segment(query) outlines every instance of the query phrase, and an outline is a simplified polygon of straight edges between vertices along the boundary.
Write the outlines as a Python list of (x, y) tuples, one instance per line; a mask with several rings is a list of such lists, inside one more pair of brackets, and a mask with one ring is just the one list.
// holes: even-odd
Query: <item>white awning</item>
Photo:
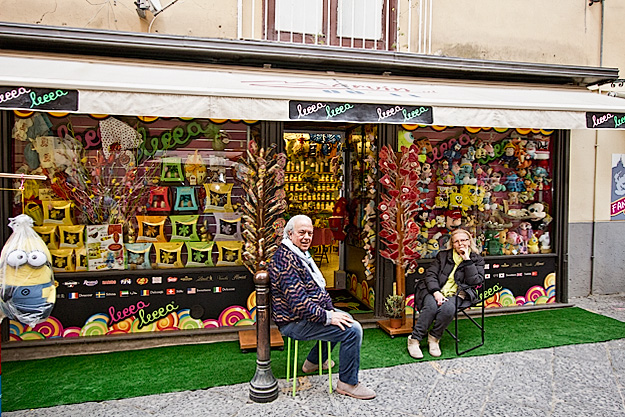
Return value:
[[(259, 69), (212, 67), (205, 65), (135, 62), (78, 58), (21, 55), (5, 53), (0, 55), (0, 86), (18, 86), (78, 90), (78, 113), (172, 117), (285, 121), (294, 120), (289, 114), (289, 101), (378, 104), (393, 106), (426, 106), (432, 109), (432, 124), (446, 126), (517, 127), (551, 129), (587, 129), (586, 113), (625, 113), (625, 100), (591, 92), (584, 88), (476, 83), (464, 83), (435, 81), (425, 82), (407, 78), (359, 76)], [(372, 119), (367, 122), (385, 122)]]

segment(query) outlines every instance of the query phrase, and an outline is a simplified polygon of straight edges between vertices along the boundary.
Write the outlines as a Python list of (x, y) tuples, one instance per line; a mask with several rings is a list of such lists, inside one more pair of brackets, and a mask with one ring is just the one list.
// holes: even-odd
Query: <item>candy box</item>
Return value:
[(124, 269), (125, 264), (124, 253), (122, 225), (118, 224), (112, 225), (92, 225), (86, 226), (86, 239), (87, 247), (88, 267), (89, 271), (120, 269)]

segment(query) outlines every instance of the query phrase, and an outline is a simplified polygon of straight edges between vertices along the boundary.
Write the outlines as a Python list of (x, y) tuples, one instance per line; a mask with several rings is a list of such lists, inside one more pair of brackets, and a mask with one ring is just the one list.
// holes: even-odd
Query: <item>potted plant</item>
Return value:
[(395, 294), (390, 294), (386, 299), (385, 304), (385, 308), (386, 314), (390, 319), (390, 328), (398, 328), (402, 326), (402, 319), (404, 311), (405, 305), (405, 299), (403, 295)]

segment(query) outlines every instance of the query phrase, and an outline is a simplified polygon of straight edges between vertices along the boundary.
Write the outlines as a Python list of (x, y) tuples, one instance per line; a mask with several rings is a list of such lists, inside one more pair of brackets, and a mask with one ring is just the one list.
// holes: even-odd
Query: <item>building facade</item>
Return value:
[[(592, 124), (593, 119), (624, 114), (625, 103), (600, 93), (615, 81), (624, 59), (619, 47), (620, 17), (625, 16), (625, 7), (609, 1), (556, 5), (533, 1), (508, 6), (494, 0), (461, 6), (452, 1), (412, 0), (331, 0), (307, 1), (285, 0), (214, 2), (115, 1), (94, 5), (77, 2), (18, 2), (0, 1), (4, 22), (0, 24), (0, 45), (5, 72), (0, 84), (6, 90), (2, 124), (7, 153), (2, 167), (13, 172), (28, 162), (29, 140), (42, 163), (46, 145), (36, 135), (20, 142), (14, 132), (40, 122), (54, 127), (54, 138), (80, 137), (82, 150), (95, 159), (109, 141), (127, 150), (136, 148), (117, 139), (125, 128), (140, 136), (142, 156), (159, 156), (159, 185), (149, 192), (149, 210), (122, 231), (126, 248), (137, 260), (147, 247), (152, 258), (140, 258), (156, 267), (148, 272), (123, 260), (129, 287), (87, 292), (83, 300), (73, 283), (113, 281), (118, 271), (79, 270), (80, 247), (60, 240), (78, 225), (88, 232), (106, 219), (85, 212), (88, 221), (49, 222), (51, 210), (62, 212), (64, 203), (40, 204), (42, 235), (53, 224), (59, 260), (72, 255), (72, 272), (58, 271), (62, 279), (59, 294), (85, 304), (83, 316), (58, 317), (62, 325), (75, 333), (123, 331), (131, 324), (127, 297), (136, 296), (132, 304), (144, 313), (136, 325), (143, 331), (250, 324), (254, 318), (254, 302), (246, 297), (254, 288), (241, 263), (240, 222), (235, 209), (244, 192), (234, 183), (232, 166), (250, 139), (275, 144), (288, 155), (286, 192), (293, 212), (321, 213), (319, 228), (346, 234), (334, 250), (337, 265), (327, 279), (350, 290), (359, 300), (381, 315), (381, 296), (391, 291), (393, 266), (380, 256), (381, 194), (375, 167), (380, 146), (425, 148), (421, 164), (432, 171), (420, 180), (424, 264), (445, 241), (446, 231), (461, 224), (475, 231), (492, 263), (493, 307), (543, 302), (565, 302), (573, 296), (624, 291), (619, 272), (625, 258), (619, 239), (625, 223), (611, 218), (612, 155), (625, 154), (625, 143), (619, 125)], [(150, 290), (165, 310), (172, 304), (166, 296), (191, 297), (199, 292), (221, 294), (225, 289), (239, 296), (208, 303), (188, 301), (173, 318), (156, 317), (140, 296)], [(480, 190), (479, 171), (489, 171), (481, 200), (450, 205), (450, 199)], [(329, 221), (341, 196), (350, 207), (340, 230)], [(9, 102), (21, 93), (18, 87), (35, 91), (39, 108)], [(45, 107), (50, 89), (70, 93), (60, 107)], [(43, 190), (37, 199), (71, 202), (82, 208), (77, 196), (46, 198)], [(195, 165), (209, 168), (192, 181), (185, 173)], [(209, 250), (214, 256), (196, 265), (188, 260)], [(115, 302), (90, 310), (98, 294)], [(343, 103), (322, 115), (317, 112), (320, 103)], [(407, 277), (406, 294), (419, 272), (419, 266)], [(538, 238), (551, 235), (551, 241), (532, 242), (524, 229)], [(508, 279), (517, 274), (530, 276), (521, 285)], [(106, 329), (99, 327), (98, 314), (109, 314)], [(516, 255), (529, 266), (514, 268)], [(539, 218), (530, 216), (537, 204), (542, 205)], [(190, 237), (179, 232), (187, 226), (196, 233)], [(16, 214), (6, 201), (5, 217)], [(55, 142), (50, 146), (70, 149), (71, 145)], [(446, 179), (445, 161), (454, 179)], [(179, 130), (186, 138), (171, 141)], [(156, 235), (148, 236), (148, 227), (156, 229)], [(495, 190), (493, 176), (502, 182)], [(227, 192), (214, 185), (227, 184)]]

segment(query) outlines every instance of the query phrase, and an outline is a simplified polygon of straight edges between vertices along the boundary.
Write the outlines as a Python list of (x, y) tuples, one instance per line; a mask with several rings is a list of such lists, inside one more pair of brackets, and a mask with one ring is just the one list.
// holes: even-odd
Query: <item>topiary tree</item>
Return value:
[(382, 175), (380, 179), (384, 191), (381, 195), (381, 201), (378, 207), (380, 212), (381, 224), (380, 239), (385, 249), (380, 251), (380, 255), (394, 263), (396, 267), (396, 291), (398, 295), (405, 296), (405, 272), (415, 270), (420, 255), (417, 250), (418, 239), (420, 228), (415, 219), (422, 208), (421, 201), (424, 196), (419, 187), (420, 177), (419, 150), (417, 146), (412, 145), (408, 148), (402, 147), (400, 152), (396, 153), (388, 146), (382, 146), (379, 155), (379, 165)]

